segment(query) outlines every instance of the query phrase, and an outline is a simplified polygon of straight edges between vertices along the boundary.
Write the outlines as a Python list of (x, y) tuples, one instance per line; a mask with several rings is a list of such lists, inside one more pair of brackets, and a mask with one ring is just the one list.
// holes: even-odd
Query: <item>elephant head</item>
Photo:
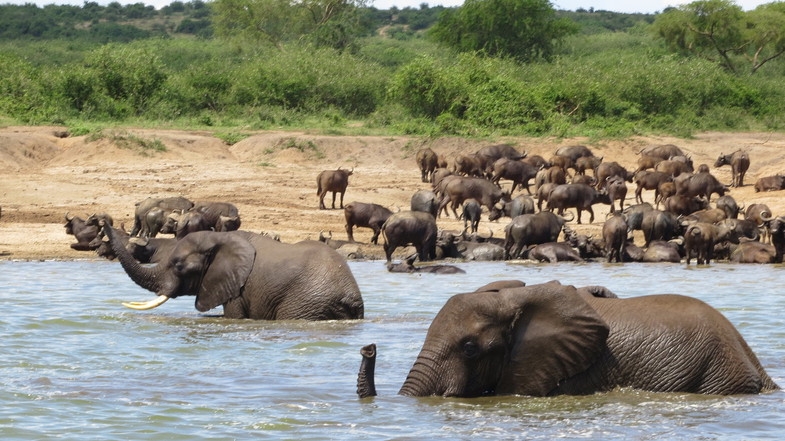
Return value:
[(148, 302), (130, 302), (123, 305), (135, 309), (150, 309), (158, 306), (170, 298), (186, 295), (196, 295), (195, 306), (197, 310), (204, 312), (223, 304), (236, 297), (240, 296), (244, 285), (253, 268), (256, 252), (254, 247), (238, 233), (219, 233), (208, 231), (191, 233), (179, 241), (167, 259), (152, 267), (143, 266), (134, 259), (111, 228), (104, 228), (114, 251), (123, 267), (134, 282), (145, 289), (158, 293), (158, 298)]
[(513, 394), (543, 396), (554, 390), (561, 381), (586, 370), (603, 352), (610, 328), (583, 298), (593, 293), (554, 282), (526, 287), (519, 281), (505, 281), (487, 285), (472, 293), (462, 294), (451, 297), (432, 322), (421, 351), (400, 391), (401, 395), (416, 396), (436, 395), (470, 397), (492, 394)]

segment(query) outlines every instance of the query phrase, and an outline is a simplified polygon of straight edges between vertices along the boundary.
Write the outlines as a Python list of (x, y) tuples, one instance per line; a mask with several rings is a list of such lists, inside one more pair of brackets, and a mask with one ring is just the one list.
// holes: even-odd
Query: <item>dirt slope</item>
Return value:
[[(317, 238), (320, 231), (332, 231), (335, 238), (346, 239), (342, 210), (318, 210), (315, 178), (322, 169), (354, 168), (345, 202), (361, 201), (408, 209), (411, 194), (429, 185), (421, 183), (413, 154), (425, 145), (448, 157), (499, 142), (507, 142), (530, 153), (550, 157), (560, 145), (586, 144), (598, 155), (634, 170), (637, 158), (636, 152), (646, 145), (673, 143), (690, 153), (696, 165), (703, 163), (711, 165), (719, 154), (745, 148), (752, 156), (745, 188), (733, 189), (730, 194), (743, 203), (767, 203), (777, 215), (785, 213), (785, 192), (754, 193), (752, 185), (758, 177), (785, 172), (785, 135), (760, 133), (705, 133), (688, 140), (667, 137), (635, 138), (592, 143), (584, 139), (548, 139), (514, 138), (485, 141), (450, 138), (431, 140), (410, 137), (354, 136), (331, 136), (289, 132), (258, 132), (231, 147), (207, 132), (135, 129), (117, 130), (98, 140), (85, 137), (65, 137), (63, 127), (0, 127), (0, 207), (0, 253), (3, 259), (95, 259), (92, 253), (71, 250), (72, 237), (63, 232), (64, 215), (68, 212), (83, 217), (96, 212), (107, 212), (131, 230), (134, 203), (150, 196), (185, 196), (195, 201), (230, 201), (240, 208), (244, 230), (277, 232), (285, 242)], [(594, 224), (578, 226), (579, 231), (598, 232), (608, 207), (599, 205)], [(457, 220), (440, 218), (439, 227), (459, 230), (463, 225)], [(505, 222), (481, 223), (481, 228), (491, 227), (497, 237), (502, 236)], [(730, 167), (711, 170), (722, 181), (730, 183)], [(358, 241), (369, 242), (371, 230), (361, 229), (354, 235)], [(165, 146), (165, 151), (141, 148), (139, 141)], [(627, 204), (634, 203), (634, 185), (629, 185)], [(366, 254), (378, 258), (379, 249), (366, 248)], [(646, 200), (652, 201), (653, 195), (644, 193)]]

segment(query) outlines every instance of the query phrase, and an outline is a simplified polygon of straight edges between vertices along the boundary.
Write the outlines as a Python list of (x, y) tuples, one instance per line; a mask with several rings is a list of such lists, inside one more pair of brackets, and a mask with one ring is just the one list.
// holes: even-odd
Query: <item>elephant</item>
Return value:
[(719, 312), (700, 300), (682, 295), (668, 294), (616, 299), (607, 289), (598, 286), (578, 288), (555, 281), (529, 286), (520, 281), (504, 280), (487, 285), (471, 293), (459, 294), (450, 298), (432, 321), (421, 350), (399, 393), (406, 396), (474, 397), (487, 395), (512, 394), (532, 396), (580, 395), (607, 391), (621, 387), (657, 392), (678, 392), (725, 395), (759, 393), (779, 389), (735, 327)]
[(156, 300), (124, 303), (129, 308), (142, 310), (155, 308), (169, 299), (185, 295), (196, 295), (195, 306), (201, 313), (223, 305), (223, 317), (274, 320), (302, 319), (311, 320), (362, 319), (364, 314), (364, 304), (358, 285), (345, 260), (325, 244), (315, 241), (305, 241), (294, 244), (285, 244), (265, 236), (245, 231), (222, 232), (206, 231), (194, 232), (179, 240), (166, 259), (153, 266), (143, 266), (136, 261), (112, 228), (104, 228), (113, 250), (129, 277), (140, 286), (158, 294)]

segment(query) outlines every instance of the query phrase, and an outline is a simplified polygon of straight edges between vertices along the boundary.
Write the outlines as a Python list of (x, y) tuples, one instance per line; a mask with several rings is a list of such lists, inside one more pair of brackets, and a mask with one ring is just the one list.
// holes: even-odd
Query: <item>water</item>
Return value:
[[(365, 298), (366, 320), (350, 322), (270, 322), (225, 320), (197, 313), (191, 297), (172, 300), (156, 310), (140, 312), (123, 308), (120, 301), (149, 299), (152, 295), (133, 284), (117, 262), (79, 261), (74, 262), (0, 262), (0, 333), (3, 351), (0, 361), (0, 435), (1, 439), (35, 440), (56, 438), (65, 440), (322, 439), (677, 439), (779, 439), (785, 431), (785, 392), (748, 396), (721, 397), (684, 394), (662, 394), (625, 390), (585, 397), (445, 399), (400, 397), (397, 393), (420, 348), (431, 319), (451, 294), (469, 291), (492, 280), (518, 278), (531, 284), (555, 279), (575, 285), (605, 285), (623, 297), (672, 291), (699, 297), (723, 312), (739, 329), (775, 381), (785, 387), (785, 296), (780, 287), (784, 267), (718, 264), (704, 267), (664, 264), (555, 264), (465, 263), (466, 275), (389, 274), (381, 261), (350, 263)], [(378, 344), (377, 398), (358, 400), (355, 393), (360, 347), (373, 341)]]

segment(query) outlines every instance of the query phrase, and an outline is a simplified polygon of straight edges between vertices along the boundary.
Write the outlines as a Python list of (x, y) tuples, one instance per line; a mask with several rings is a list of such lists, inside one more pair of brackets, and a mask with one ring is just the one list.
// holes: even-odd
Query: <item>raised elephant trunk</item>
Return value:
[[(160, 292), (163, 286), (162, 280), (163, 274), (156, 270), (157, 266), (149, 268), (141, 265), (127, 250), (124, 243), (110, 225), (103, 225), (103, 231), (108, 239), (114, 253), (125, 271), (134, 282), (145, 289), (154, 292)], [(151, 309), (161, 305), (169, 298), (162, 295), (152, 301), (148, 302), (131, 302), (123, 303), (123, 305), (133, 309)]]
[(361, 349), (362, 360), (357, 381), (357, 393), (360, 398), (364, 398), (377, 395), (375, 384), (375, 374), (376, 344), (369, 344)]

